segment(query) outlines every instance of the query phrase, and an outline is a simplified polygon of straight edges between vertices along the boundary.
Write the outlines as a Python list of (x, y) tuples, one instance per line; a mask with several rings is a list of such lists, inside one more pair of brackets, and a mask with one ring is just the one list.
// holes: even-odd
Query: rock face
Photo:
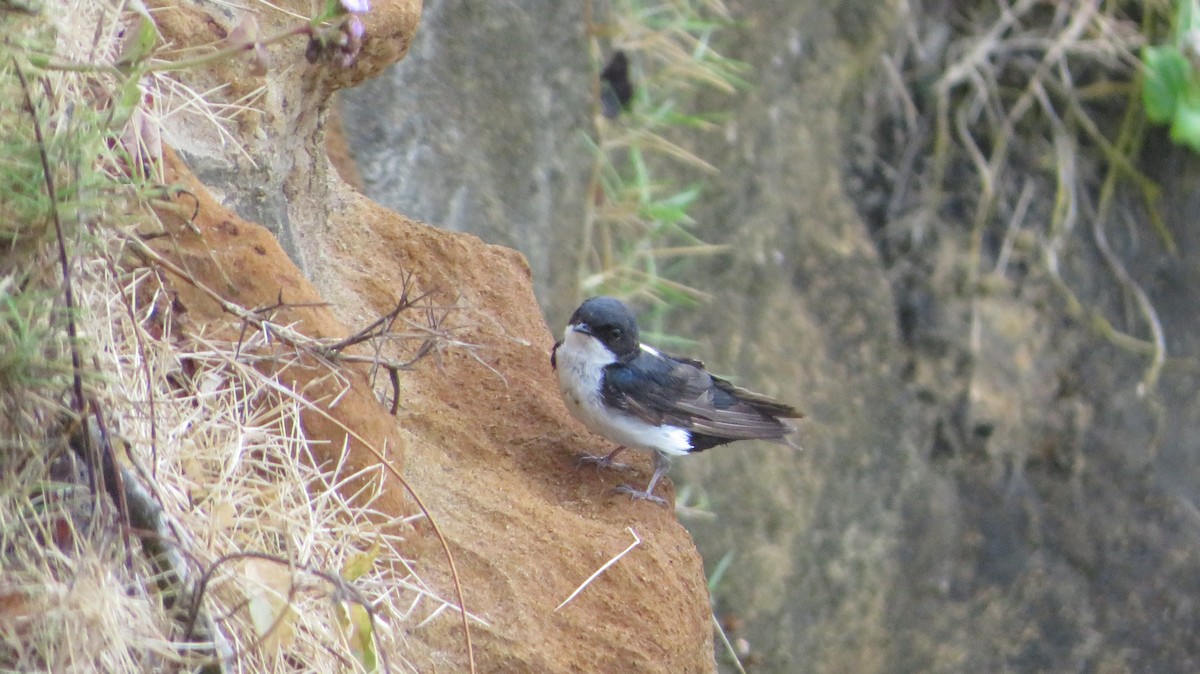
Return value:
[[(693, 542), (670, 511), (609, 494), (622, 476), (575, 469), (576, 453), (605, 451), (603, 443), (571, 422), (558, 396), (547, 358), (553, 341), (533, 296), (530, 269), (520, 254), (468, 235), (443, 231), (398, 215), (351, 190), (331, 171), (324, 147), (324, 111), (332, 91), (375, 73), (403, 54), (416, 27), (418, 2), (379, 3), (365, 18), (369, 37), (356, 67), (344, 71), (305, 64), (303, 42), (273, 48), (274, 64), (266, 80), (247, 77), (239, 63), (195, 75), (194, 85), (231, 80), (233, 95), (263, 84), (262, 114), (241, 119), (236, 144), (216, 142), (185, 126), (168, 128), (166, 136), (179, 150), (175, 179), (187, 185), (202, 207), (195, 223), (202, 237), (186, 235), (162, 252), (185, 263), (209, 287), (228, 289), (227, 299), (246, 307), (270, 306), (282, 295), (291, 306), (285, 319), (311, 337), (343, 337), (394, 307), (409, 274), (433, 299), (431, 312), (444, 336), (435, 353), (402, 376), (400, 410), (395, 419), (375, 400), (363, 369), (347, 371), (350, 390), (325, 411), (303, 417), (315, 451), (334, 461), (347, 446), (354, 467), (373, 462), (362, 442), (384, 448), (423, 502), (453, 551), (471, 623), (478, 672), (568, 672), (591, 671), (698, 672), (714, 671), (710, 610), (702, 565)], [(395, 625), (413, 650), (398, 654), (420, 671), (468, 671), (463, 636), (458, 618), (449, 612), (423, 626)], [(225, 5), (203, 9), (163, 8), (163, 37), (180, 46), (210, 41), (237, 22)], [(418, 524), (425, 535), (411, 551), (420, 577), (440, 596), (453, 597), (450, 573), (432, 532)], [(201, 331), (238, 330), (238, 322), (201, 293), (185, 293), (180, 299)], [(415, 510), (399, 485), (390, 482), (383, 503), (385, 517), (401, 517)], [(563, 608), (555, 609), (591, 574), (635, 541), (641, 542)], [(288, 376), (293, 387), (321, 387), (301, 367)]]
[(578, 249), (582, 231), (571, 224), (581, 220), (592, 157), (580, 131), (587, 128), (592, 81), (582, 40), (582, 3), (507, 2), (481, 5), (455, 0), (427, 4), (423, 21), (407, 57), (392, 70), (340, 95), (347, 134), (368, 194), (385, 206), (445, 229), (475, 233), (488, 241), (521, 250), (529, 261), (538, 297), (559, 311), (568, 311), (575, 290), (562, 282), (575, 277), (574, 256), (560, 253)]
[[(1195, 159), (1163, 146), (1153, 134), (1144, 161), (1154, 177), (1186, 176), (1162, 207), (1181, 252), (1172, 258), (1145, 227), (1111, 227), (1110, 243), (1159, 309), (1172, 359), (1153, 396), (1138, 396), (1145, 357), (1113, 347), (1069, 314), (1044, 277), (982, 293), (964, 292), (961, 278), (971, 252), (964, 224), (917, 212), (882, 222), (864, 221), (846, 194), (846, 175), (861, 150), (840, 140), (855, 131), (860, 78), (876, 65), (897, 19), (883, 3), (785, 1), (735, 6), (738, 29), (727, 35), (721, 53), (752, 64), (754, 86), (734, 99), (710, 103), (732, 117), (722, 136), (703, 140), (696, 152), (720, 168), (697, 215), (700, 238), (734, 245), (734, 252), (684, 278), (718, 298), (671, 329), (703, 340), (693, 355), (806, 409), (799, 456), (777, 447), (732, 446), (679, 462), (678, 475), (708, 495), (716, 520), (688, 522), (710, 567), (730, 551), (734, 560), (716, 593), (718, 612), (749, 644), (761, 672), (1196, 671), (1200, 541), (1197, 519), (1197, 355), (1194, 200)], [(1085, 300), (1112, 318), (1132, 311), (1088, 237), (1073, 242), (1065, 272)], [(452, 61), (455, 50), (474, 52), (478, 43), (455, 41), (455, 27), (477, 9), (446, 3), (423, 29), (428, 51)], [(420, 105), (439, 96), (422, 90), (402, 99), (412, 120), (456, 113)], [(462, 111), (538, 101), (527, 86), (506, 102), (462, 99)], [(365, 167), (387, 161), (364, 139), (348, 133)], [(451, 212), (454, 191), (422, 193), (434, 212)], [(548, 17), (542, 35), (579, 34), (573, 18), (558, 24)], [(439, 155), (456, 157), (482, 141), (451, 138)], [(372, 119), (361, 98), (348, 98), (347, 118)], [(563, 233), (530, 234), (535, 247)], [(389, 186), (368, 181), (367, 193), (384, 195)], [(491, 237), (489, 222), (470, 230)], [(443, 124), (456, 129), (470, 121), (457, 118)], [(432, 163), (413, 178), (440, 172)], [(895, 235), (909, 247), (896, 254)], [(390, 74), (405, 83), (418, 74)], [(443, 86), (469, 94), (451, 79)]]

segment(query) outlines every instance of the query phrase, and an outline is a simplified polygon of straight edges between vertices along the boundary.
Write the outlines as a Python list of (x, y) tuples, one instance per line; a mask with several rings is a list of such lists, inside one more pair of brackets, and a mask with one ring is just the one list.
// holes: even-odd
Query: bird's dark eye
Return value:
[(622, 335), (622, 330), (618, 327), (613, 326), (609, 330), (609, 334), (612, 339), (619, 339)]

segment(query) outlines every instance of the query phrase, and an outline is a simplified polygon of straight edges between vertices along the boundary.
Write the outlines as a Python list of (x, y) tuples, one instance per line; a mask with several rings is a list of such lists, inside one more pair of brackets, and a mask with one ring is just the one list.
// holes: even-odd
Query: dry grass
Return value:
[[(374, 508), (386, 472), (382, 465), (352, 473), (343, 462), (319, 464), (298, 420), (311, 403), (253, 365), (255, 359), (322, 355), (335, 380), (339, 350), (299, 340), (279, 341), (287, 326), (250, 330), (237, 342), (214, 340), (181, 323), (160, 267), (128, 265), (136, 229), (153, 217), (148, 201), (161, 192), (161, 123), (175, 114), (196, 114), (223, 133), (233, 106), (213, 107), (166, 73), (144, 78), (112, 67), (141, 16), (118, 11), (117, 3), (80, 1), (48, 5), (41, 16), (5, 17), (14, 39), (4, 49), (0, 130), (5, 147), (21, 149), (0, 165), (5, 182), (6, 247), (0, 253), (0, 649), (0, 668), (24, 671), (159, 671), (179, 668), (224, 671), (416, 671), (403, 657), (407, 630), (459, 611), (422, 582), (402, 552), (408, 524)], [(51, 53), (72, 68), (38, 68)], [(22, 88), (9, 76), (17, 66), (30, 76)], [(139, 86), (148, 94), (123, 99), (120, 92)], [(19, 104), (26, 91), (35, 103), (31, 112)], [(420, 339), (437, 341), (438, 330), (426, 330)], [(380, 369), (403, 365), (377, 358)], [(385, 330), (370, 339), (396, 339)], [(34, 119), (45, 138), (34, 139)]]
[[(375, 613), (375, 653), (405, 653), (401, 624), (426, 621), (450, 606), (421, 582), (402, 553), (404, 526), (372, 508), (385, 474), (381, 466), (350, 474), (342, 464), (318, 466), (297, 420), (303, 401), (236, 355), (271, 348), (256, 331), (240, 344), (184, 336), (162, 312), (166, 288), (145, 268), (113, 275), (103, 259), (94, 259), (77, 276), (84, 309), (79, 324), (92, 327), (97, 371), (105, 373), (105, 383), (95, 389), (96, 401), (137, 467), (131, 471), (162, 506), (171, 546), (185, 557), (184, 574), (206, 580), (198, 610), (210, 616), (233, 671), (357, 670), (365, 659), (363, 647), (348, 640), (347, 616), (353, 605), (369, 605)], [(5, 569), (1, 596), (20, 604), (0, 626), (8, 647), (3, 659), (17, 669), (132, 671), (198, 663), (189, 650), (209, 656), (202, 644), (185, 645), (190, 638), (151, 581), (157, 569), (121, 543), (114, 504), (93, 498), (78, 466), (50, 488), (35, 475), (49, 475), (49, 467), (31, 460), (3, 490)], [(157, 415), (148, 415), (150, 397)]]

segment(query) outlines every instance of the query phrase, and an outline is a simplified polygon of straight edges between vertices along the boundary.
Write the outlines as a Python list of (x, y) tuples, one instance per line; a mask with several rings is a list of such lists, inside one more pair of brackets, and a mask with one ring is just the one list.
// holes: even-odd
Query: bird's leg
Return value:
[(670, 464), (669, 457), (659, 452), (654, 452), (654, 465), (655, 469), (649, 484), (645, 490), (638, 490), (629, 485), (619, 485), (614, 491), (625, 494), (636, 500), (647, 500), (663, 506), (668, 506), (666, 500), (653, 494), (654, 487), (668, 469)]
[(601, 468), (624, 469), (629, 468), (628, 464), (618, 463), (613, 459), (626, 449), (624, 446), (618, 446), (615, 450), (605, 456), (586, 454), (579, 456), (577, 460), (577, 465), (591, 464)]

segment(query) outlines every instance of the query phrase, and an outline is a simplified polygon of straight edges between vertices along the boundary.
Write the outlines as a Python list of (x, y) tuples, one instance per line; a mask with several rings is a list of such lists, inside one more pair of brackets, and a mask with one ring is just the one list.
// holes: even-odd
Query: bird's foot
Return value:
[(666, 500), (653, 494), (648, 490), (640, 490), (628, 485), (621, 485), (614, 488), (614, 492), (625, 494), (636, 500), (644, 500), (653, 502), (665, 507), (669, 506)]
[(605, 455), (598, 455), (584, 454), (577, 457), (576, 466), (581, 467), (585, 465), (593, 465), (599, 468), (625, 470), (631, 468), (628, 464), (616, 462), (613, 457), (613, 454)]

